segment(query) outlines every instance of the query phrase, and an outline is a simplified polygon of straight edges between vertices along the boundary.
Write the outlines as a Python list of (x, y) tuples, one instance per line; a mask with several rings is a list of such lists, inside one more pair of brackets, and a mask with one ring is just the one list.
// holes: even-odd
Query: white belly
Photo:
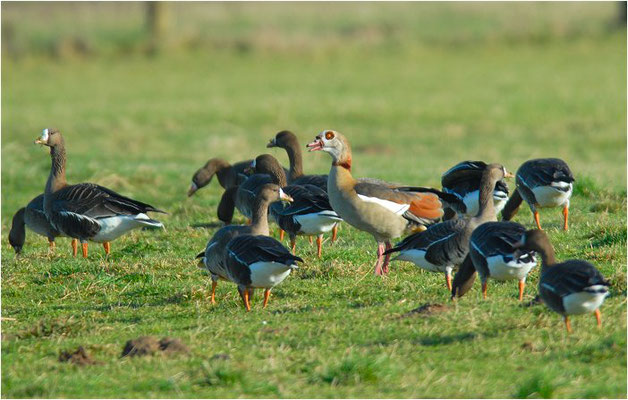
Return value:
[(563, 298), (563, 305), (567, 315), (573, 315), (591, 313), (600, 307), (604, 301), (605, 298), (608, 294), (608, 292), (598, 293), (592, 293), (583, 291), (571, 294)]
[(271, 288), (280, 283), (290, 274), (291, 269), (296, 267), (275, 262), (258, 262), (253, 264), (249, 267), (251, 271), (251, 286), (258, 288)]
[[(563, 182), (557, 183), (553, 182), (551, 186), (541, 186), (537, 187), (532, 190), (534, 194), (538, 207), (544, 208), (547, 207), (558, 207), (567, 204), (572, 194), (573, 186), (570, 182), (569, 184)], [(567, 191), (558, 190), (555, 186), (568, 187)]]
[(97, 235), (90, 239), (91, 241), (98, 242), (106, 242), (111, 241), (119, 237), (133, 229), (144, 226), (163, 227), (161, 223), (157, 224), (153, 223), (147, 215), (142, 213), (143, 214), (118, 216), (98, 219), (101, 228)]
[(328, 232), (341, 220), (333, 211), (328, 212), (308, 214), (295, 216), (294, 219), (301, 225), (300, 232), (307, 235), (316, 235)]
[[(467, 210), (466, 213), (467, 216), (476, 216), (479, 211), (479, 190), (467, 193), (464, 197), (463, 200)], [(497, 214), (503, 209), (509, 197), (502, 191), (498, 191), (494, 193), (493, 198), (494, 202), (495, 212)]]
[(532, 268), (536, 266), (536, 259), (533, 259), (534, 261), (527, 263), (518, 262), (514, 259), (507, 262), (504, 259), (502, 255), (498, 255), (486, 258), (490, 276), (492, 278), (499, 281), (513, 280), (514, 279), (521, 280), (525, 279)]
[(398, 256), (394, 259), (397, 260), (413, 262), (417, 266), (426, 270), (433, 272), (446, 272), (449, 268), (450, 272), (453, 267), (436, 265), (431, 263), (425, 259), (425, 251), (412, 249), (400, 252)]

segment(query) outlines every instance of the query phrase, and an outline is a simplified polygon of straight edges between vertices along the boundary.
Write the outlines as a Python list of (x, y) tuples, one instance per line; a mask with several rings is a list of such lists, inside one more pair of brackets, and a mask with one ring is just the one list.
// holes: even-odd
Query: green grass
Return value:
[[(329, 20), (319, 21), (321, 10), (310, 4), (274, 33), (293, 44), (282, 47), (263, 46), (263, 34), (247, 50), (210, 40), (221, 32), (225, 42), (241, 36), (250, 41), (282, 17), (281, 8), (242, 4), (237, 12), (215, 12), (206, 45), (150, 58), (131, 52), (122, 58), (100, 51), (88, 58), (52, 58), (24, 45), (30, 56), (2, 60), (2, 316), (16, 319), (2, 322), (2, 397), (626, 397), (626, 32), (606, 29), (613, 5), (584, 5), (537, 9), (535, 5), (517, 5), (519, 11), (495, 4), (485, 16), (480, 5), (406, 5), (395, 7), (369, 4), (362, 13), (352, 13), (349, 3), (333, 9)], [(261, 310), (261, 294), (256, 292), (252, 313), (244, 313), (234, 286), (223, 282), (217, 289), (218, 306), (208, 303), (209, 278), (198, 269), (194, 259), (216, 228), (193, 228), (192, 224), (217, 222), (215, 211), (221, 192), (215, 182), (189, 200), (185, 195), (192, 173), (209, 158), (219, 156), (234, 162), (266, 151), (265, 144), (279, 129), (294, 129), (303, 144), (328, 127), (346, 134), (354, 147), (354, 174), (438, 188), (442, 172), (463, 159), (497, 160), (513, 171), (528, 158), (556, 156), (568, 161), (577, 179), (570, 212), (571, 230), (562, 232), (560, 210), (541, 210), (541, 220), (555, 246), (558, 259), (583, 258), (593, 262), (612, 283), (611, 295), (602, 307), (604, 330), (596, 329), (594, 316), (573, 317), (574, 334), (566, 335), (560, 317), (543, 306), (526, 307), (518, 304), (516, 283), (489, 283), (489, 298), (483, 302), (477, 286), (456, 304), (449, 304), (443, 276), (422, 271), (406, 263), (393, 264), (389, 277), (373, 277), (374, 239), (344, 224), (337, 245), (324, 244), (322, 260), (315, 259), (315, 247), (300, 239), (296, 251), (307, 263), (274, 290), (267, 310)], [(12, 214), (43, 190), (50, 166), (48, 152), (32, 143), (43, 127), (59, 127), (67, 140), (69, 182), (92, 181), (167, 210), (165, 231), (136, 231), (114, 242), (108, 261), (99, 246), (91, 244), (89, 260), (71, 258), (68, 239), (59, 239), (56, 254), (48, 257), (46, 240), (29, 232), (23, 258), (15, 258), (7, 240)], [(126, 341), (143, 335), (180, 337), (190, 348), (190, 355), (119, 358)], [(74, 349), (81, 344), (100, 364), (81, 368), (56, 361), (61, 351)], [(399, 27), (385, 41), (366, 41), (363, 28), (391, 24), (397, 14)], [(324, 173), (330, 167), (328, 155), (305, 154), (306, 171)], [(3, 6), (3, 19), (27, 14), (26, 28), (49, 16)], [(406, 313), (428, 302), (450, 305), (447, 311), (427, 315)], [(532, 213), (523, 206), (514, 220), (532, 228)], [(538, 268), (529, 277), (525, 300), (535, 297)], [(430, 25), (415, 27), (410, 10)], [(346, 26), (358, 27), (359, 34), (342, 36)], [(287, 164), (283, 151), (269, 151)], [(121, 17), (120, 30), (133, 25)], [(51, 13), (62, 22), (68, 13)]]

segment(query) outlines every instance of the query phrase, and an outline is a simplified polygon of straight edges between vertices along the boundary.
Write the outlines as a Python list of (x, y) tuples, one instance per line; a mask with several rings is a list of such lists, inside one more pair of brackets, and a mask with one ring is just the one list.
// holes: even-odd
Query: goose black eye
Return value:
[(330, 140), (334, 138), (334, 133), (331, 131), (326, 131), (325, 134), (325, 138), (328, 140)]

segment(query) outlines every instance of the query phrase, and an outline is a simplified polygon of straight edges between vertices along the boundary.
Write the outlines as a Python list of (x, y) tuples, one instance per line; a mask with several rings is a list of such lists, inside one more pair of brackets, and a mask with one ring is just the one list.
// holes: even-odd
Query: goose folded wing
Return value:
[(300, 215), (316, 213), (332, 210), (327, 194), (317, 187), (312, 185), (290, 185), (283, 188), (282, 190), (293, 198), (293, 202), (287, 205), (278, 202), (272, 203), (271, 208), (272, 212), (278, 215), (287, 216)]
[(302, 185), (313, 185), (327, 192), (327, 185), (328, 175), (304, 175), (292, 181), (291, 184)]
[(473, 181), (477, 181), (478, 185), (483, 172), (488, 164), (482, 161), (464, 161), (457, 164), (444, 173), (441, 178), (441, 183), (443, 187), (449, 188), (453, 188), (465, 182)]
[(55, 229), (66, 234), (67, 236), (75, 238), (89, 238), (95, 236), (100, 231), (101, 227), (96, 219), (88, 216), (68, 211), (60, 211), (53, 214), (52, 218), (50, 221)]
[(408, 187), (391, 187), (369, 182), (359, 181), (354, 187), (358, 197), (364, 201), (378, 204), (392, 212), (405, 218), (412, 221), (423, 223), (427, 220), (436, 220), (441, 218), (444, 214), (443, 205), (436, 194), (428, 192), (415, 191)]
[(580, 292), (595, 286), (604, 286), (608, 288), (609, 284), (594, 266), (587, 262), (579, 260), (572, 260), (561, 264), (551, 267), (543, 278), (542, 285), (547, 289), (562, 297), (576, 292)]
[(304, 262), (301, 258), (292, 254), (279, 242), (271, 237), (260, 235), (256, 236), (252, 235), (241, 235), (231, 240), (227, 246), (227, 251), (231, 257), (235, 258), (241, 265), (251, 265), (257, 262), (277, 262), (290, 265), (297, 261)]

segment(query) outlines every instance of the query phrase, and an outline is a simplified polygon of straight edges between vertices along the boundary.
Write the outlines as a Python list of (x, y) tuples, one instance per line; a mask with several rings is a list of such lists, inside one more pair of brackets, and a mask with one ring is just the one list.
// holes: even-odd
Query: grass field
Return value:
[[(102, 7), (94, 11), (81, 4), (75, 24), (65, 8), (2, 3), (3, 27), (13, 24), (15, 42), (24, 50), (2, 59), (2, 316), (16, 319), (2, 321), (2, 397), (626, 397), (626, 30), (612, 30), (613, 3), (483, 5), (433, 4), (249, 5), (176, 6), (172, 50), (151, 59), (140, 54), (137, 5)], [(216, 181), (189, 199), (185, 195), (192, 173), (209, 158), (219, 156), (235, 162), (267, 151), (265, 144), (279, 129), (292, 129), (304, 144), (325, 128), (337, 129), (350, 139), (354, 150), (354, 174), (439, 188), (441, 173), (465, 158), (500, 162), (513, 171), (526, 159), (549, 156), (565, 158), (577, 178), (570, 214), (571, 230), (562, 232), (560, 209), (541, 211), (541, 220), (555, 246), (558, 259), (581, 258), (592, 261), (612, 283), (611, 295), (602, 308), (604, 329), (596, 329), (593, 315), (573, 318), (574, 333), (567, 336), (560, 317), (541, 305), (525, 307), (516, 300), (516, 283), (490, 283), (488, 300), (482, 301), (478, 285), (456, 304), (449, 302), (442, 275), (424, 272), (407, 263), (393, 264), (389, 277), (372, 276), (376, 245), (371, 237), (344, 224), (337, 245), (324, 244), (322, 260), (315, 259), (315, 247), (300, 239), (296, 251), (307, 263), (274, 290), (268, 308), (262, 311), (258, 292), (251, 313), (243, 312), (235, 286), (223, 282), (217, 289), (218, 306), (209, 304), (209, 277), (198, 270), (194, 258), (217, 228), (195, 228), (196, 223), (218, 226), (215, 209), (221, 192)], [(101, 247), (92, 243), (89, 259), (71, 258), (68, 239), (57, 239), (57, 253), (48, 257), (47, 241), (29, 231), (23, 257), (15, 258), (7, 238), (13, 213), (43, 191), (51, 163), (47, 150), (31, 144), (44, 127), (58, 127), (66, 137), (69, 182), (93, 181), (166, 210), (164, 232), (137, 231), (112, 243), (112, 255), (105, 260)], [(179, 337), (190, 349), (189, 355), (119, 358), (125, 341), (144, 335)], [(83, 367), (58, 362), (59, 353), (82, 345), (100, 364)], [(65, 33), (84, 35), (90, 54), (47, 51), (63, 47)], [(325, 173), (329, 167), (328, 155), (304, 154), (306, 172)], [(524, 304), (536, 295), (538, 268), (529, 276)], [(408, 313), (427, 303), (444, 304), (442, 313)], [(523, 206), (515, 220), (532, 228), (532, 213)], [(269, 151), (287, 165), (284, 151)]]

